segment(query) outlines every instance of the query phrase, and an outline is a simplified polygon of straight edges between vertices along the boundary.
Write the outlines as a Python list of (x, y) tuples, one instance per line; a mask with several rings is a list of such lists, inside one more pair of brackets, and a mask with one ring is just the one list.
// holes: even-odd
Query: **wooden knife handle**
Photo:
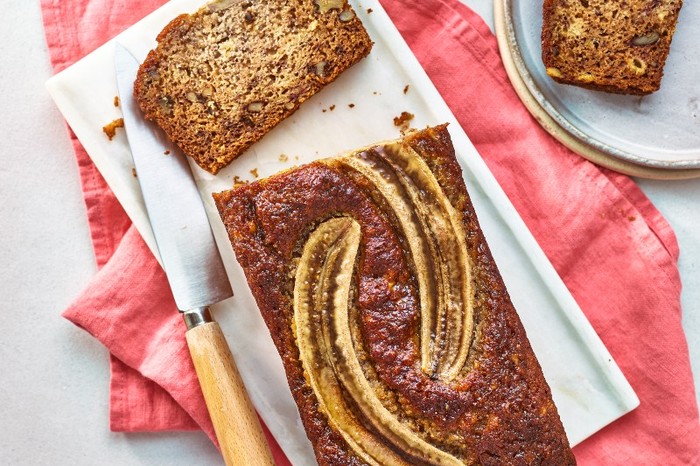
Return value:
[(211, 322), (189, 329), (185, 335), (194, 365), (225, 463), (229, 466), (252, 465), (274, 465), (269, 448), (256, 413), (251, 403), (234, 361), (229, 347), (218, 323)]

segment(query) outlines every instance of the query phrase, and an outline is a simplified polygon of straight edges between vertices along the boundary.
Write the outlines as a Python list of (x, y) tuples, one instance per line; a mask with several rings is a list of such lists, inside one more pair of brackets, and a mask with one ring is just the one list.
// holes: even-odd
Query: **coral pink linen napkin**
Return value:
[[(581, 465), (632, 464), (695, 464), (700, 462), (700, 426), (685, 338), (681, 327), (680, 282), (676, 265), (678, 246), (670, 227), (630, 178), (600, 168), (568, 151), (543, 131), (520, 103), (503, 70), (494, 37), (481, 19), (457, 0), (383, 0), (383, 4), (405, 38), (633, 386), (642, 405), (574, 449)], [(164, 275), (73, 134), (99, 273), (63, 315), (98, 338), (112, 352), (111, 429), (124, 431), (203, 428), (213, 439), (212, 430), (184, 343), (184, 327), (176, 313)], [(47, 40), (55, 71), (65, 67), (160, 5), (164, 0), (42, 0)], [(273, 439), (269, 438), (279, 465), (288, 462)]]

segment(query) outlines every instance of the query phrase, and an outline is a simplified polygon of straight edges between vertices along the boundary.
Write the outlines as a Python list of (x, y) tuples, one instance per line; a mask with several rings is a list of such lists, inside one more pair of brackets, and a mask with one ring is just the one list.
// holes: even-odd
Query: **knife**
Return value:
[(133, 98), (133, 87), (139, 63), (122, 44), (117, 43), (115, 54), (116, 78), (126, 133), (143, 197), (160, 258), (178, 308), (182, 314), (187, 327), (185, 336), (196, 372), (226, 465), (274, 465), (258, 418), (246, 391), (221, 328), (212, 317), (208, 306), (232, 296), (233, 292), (215, 242), (204, 206), (185, 156), (156, 126), (144, 119)]

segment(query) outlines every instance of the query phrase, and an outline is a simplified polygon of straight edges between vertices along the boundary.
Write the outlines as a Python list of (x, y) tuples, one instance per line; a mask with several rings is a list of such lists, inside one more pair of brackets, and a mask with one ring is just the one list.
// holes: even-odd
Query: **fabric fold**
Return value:
[[(113, 427), (129, 430), (147, 429), (146, 424), (160, 424), (149, 418), (152, 414), (169, 419), (168, 412), (172, 412), (175, 418), (193, 427), (171, 404), (171, 400), (181, 407), (194, 423), (215, 439), (184, 337), (186, 327), (177, 310), (164, 273), (148, 249), (133, 225), (127, 232), (111, 258), (71, 306), (62, 315), (88, 332), (106, 346), (117, 360), (147, 379), (134, 382), (134, 374), (116, 364), (120, 372), (113, 372), (112, 385), (119, 389), (112, 393), (112, 414), (116, 407), (132, 407), (134, 400), (129, 403), (129, 394), (137, 390), (137, 398), (151, 400), (153, 411), (127, 411), (112, 419)], [(129, 413), (128, 424), (122, 417)], [(163, 387), (167, 394), (160, 393)], [(171, 425), (168, 421), (161, 425)]]
[[(172, 397), (167, 390), (151, 380), (144, 377), (140, 372), (124, 363), (112, 355), (110, 359), (111, 378), (110, 383), (110, 430), (117, 432), (142, 432), (158, 430), (153, 426), (168, 426), (168, 430), (186, 431), (200, 430), (199, 426), (192, 418)], [(75, 316), (68, 317), (79, 322), (79, 318)]]

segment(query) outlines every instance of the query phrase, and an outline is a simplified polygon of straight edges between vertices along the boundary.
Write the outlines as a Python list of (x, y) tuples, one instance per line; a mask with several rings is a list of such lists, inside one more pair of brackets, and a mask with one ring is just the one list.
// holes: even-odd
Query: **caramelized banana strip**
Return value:
[(473, 337), (473, 310), (474, 292), (471, 274), (471, 266), (466, 246), (466, 238), (460, 216), (448, 200), (425, 161), (409, 145), (397, 143), (385, 146), (383, 150), (369, 151), (340, 159), (341, 162), (366, 177), (383, 197), (398, 221), (413, 260), (418, 286), (421, 311), (421, 369), (431, 376), (436, 373), (442, 379), (449, 382), (457, 376), (465, 364)]
[[(364, 374), (353, 345), (348, 317), (350, 290), (361, 234), (361, 227), (351, 218), (335, 218), (322, 223), (310, 236), (304, 247), (295, 277), (294, 300), (294, 315), (301, 360), (309, 382), (317, 396), (321, 408), (328, 416), (329, 421), (361, 458), (370, 464), (393, 465), (411, 464), (386, 445), (387, 441), (408, 456), (436, 465), (462, 465), (458, 459), (424, 441), (383, 406)], [(345, 400), (344, 392), (380, 436), (375, 435), (358, 421)]]

